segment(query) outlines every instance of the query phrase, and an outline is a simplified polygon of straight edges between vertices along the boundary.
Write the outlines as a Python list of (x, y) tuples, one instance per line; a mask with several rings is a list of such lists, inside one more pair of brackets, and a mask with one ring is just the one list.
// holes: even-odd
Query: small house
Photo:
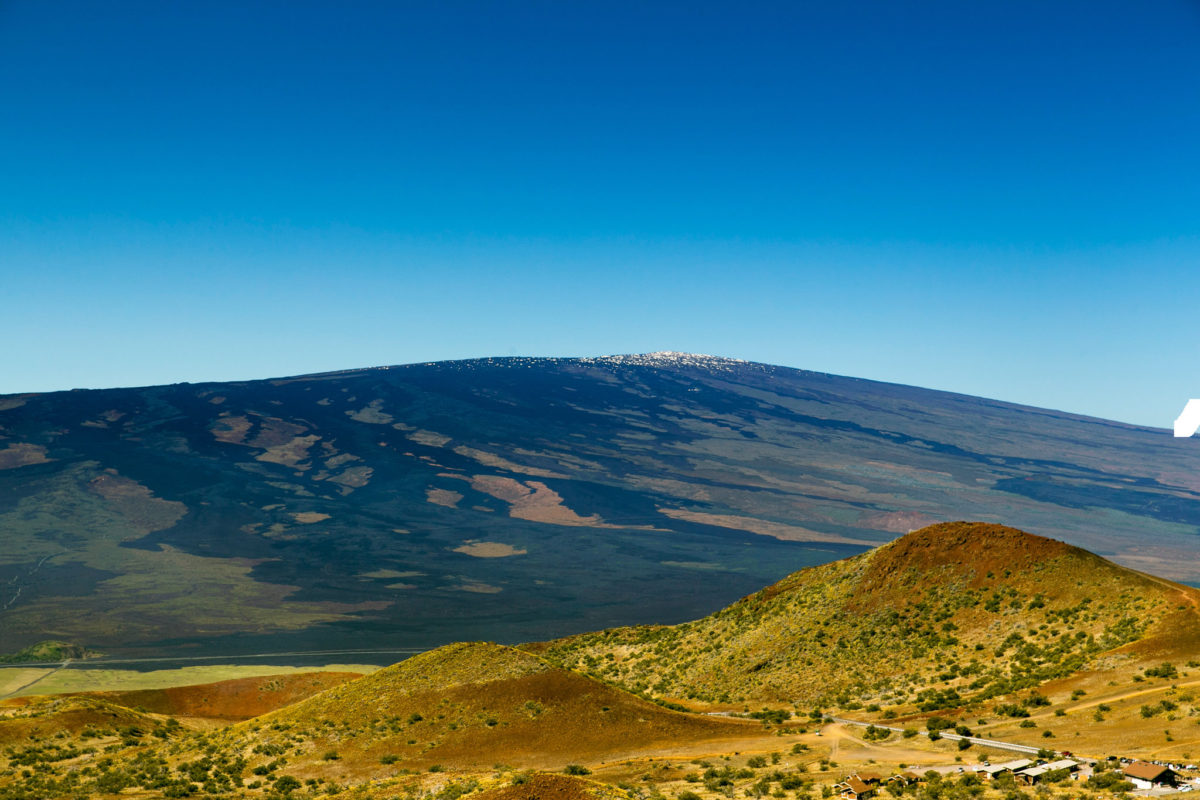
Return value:
[(911, 771), (905, 771), (896, 774), (888, 778), (886, 782), (904, 786), (910, 786), (922, 780), (917, 774)]
[(851, 776), (843, 782), (834, 787), (840, 797), (846, 800), (868, 800), (875, 795), (876, 790), (856, 776)]
[(1126, 778), (1134, 784), (1135, 788), (1144, 790), (1159, 786), (1175, 786), (1177, 782), (1177, 774), (1169, 767), (1142, 761), (1136, 761), (1124, 767), (1123, 771)]

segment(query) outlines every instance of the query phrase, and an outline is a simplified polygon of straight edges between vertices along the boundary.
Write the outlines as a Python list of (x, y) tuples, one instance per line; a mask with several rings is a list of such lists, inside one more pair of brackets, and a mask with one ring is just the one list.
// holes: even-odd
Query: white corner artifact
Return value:
[(1190, 399), (1181, 413), (1174, 423), (1174, 436), (1178, 438), (1192, 437), (1200, 427), (1200, 399)]

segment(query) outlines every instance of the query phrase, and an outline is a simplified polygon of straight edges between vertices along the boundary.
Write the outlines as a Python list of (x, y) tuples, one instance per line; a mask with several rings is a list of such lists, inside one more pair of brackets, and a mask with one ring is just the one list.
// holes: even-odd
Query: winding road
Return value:
[[(1013, 751), (1025, 754), (1037, 755), (1043, 748), (1003, 741), (972, 736), (965, 736), (947, 731), (939, 733), (940, 737), (952, 741), (965, 740), (972, 744)], [(872, 726), (895, 732), (903, 732), (903, 728), (842, 718), (831, 717), (833, 721), (840, 724), (856, 726), (865, 728)], [(928, 736), (929, 731), (919, 731), (919, 735)], [(1092, 759), (1083, 759), (1073, 756), (1076, 760), (1089, 761)]]

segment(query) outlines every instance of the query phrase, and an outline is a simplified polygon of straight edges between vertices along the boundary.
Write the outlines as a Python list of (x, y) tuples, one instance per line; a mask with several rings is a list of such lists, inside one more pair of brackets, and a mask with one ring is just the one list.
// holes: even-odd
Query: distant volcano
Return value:
[(623, 624), (676, 622), (704, 615), (799, 568), (845, 557), (932, 522), (964, 518), (1000, 522), (1086, 547), (1122, 563), (1176, 579), (1200, 581), (1200, 453), (1163, 431), (959, 395), (709, 356), (656, 353), (595, 358), (502, 358), (375, 368), (273, 380), (0, 396), (0, 634), (10, 650), (52, 638), (117, 654), (256, 653), (347, 649), (392, 650), (359, 658), (393, 662), (396, 648), (422, 648), (464, 639), (527, 641)]

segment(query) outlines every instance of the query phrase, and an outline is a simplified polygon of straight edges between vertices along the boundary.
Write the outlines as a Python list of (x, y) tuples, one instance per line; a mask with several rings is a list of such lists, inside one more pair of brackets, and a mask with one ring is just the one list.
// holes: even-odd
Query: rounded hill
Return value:
[(668, 709), (581, 674), (555, 666), (533, 654), (491, 643), (461, 643), (440, 648), (336, 687), (295, 704), (231, 728), (220, 735), (235, 747), (281, 748), (306, 777), (333, 777), (347, 767), (384, 777), (400, 768), (426, 769), (434, 765), (465, 769), (484, 768), (496, 763), (555, 768), (580, 760), (589, 762), (650, 749), (672, 741), (735, 738), (757, 728), (750, 722), (682, 713)]
[(616, 629), (530, 646), (552, 660), (651, 695), (717, 704), (763, 701), (822, 707), (857, 703), (934, 708), (1028, 689), (1093, 666), (1103, 657), (1159, 656), (1182, 639), (1195, 639), (1197, 591), (1124, 568), (1079, 548), (1004, 526), (973, 521), (932, 525), (854, 557), (802, 570), (703, 619), (675, 626)]
[(24, 697), (7, 700), (0, 704), (0, 747), (70, 736), (93, 735), (98, 738), (104, 735), (114, 735), (117, 730), (138, 729), (138, 735), (162, 726), (162, 721), (140, 710), (136, 710), (93, 697), (68, 696)]
[(195, 684), (162, 688), (78, 693), (79, 697), (91, 697), (117, 705), (163, 715), (204, 717), (209, 719), (244, 720), (278, 709), (345, 682), (360, 677), (360, 673), (342, 672), (309, 672), (240, 678), (203, 684)]

